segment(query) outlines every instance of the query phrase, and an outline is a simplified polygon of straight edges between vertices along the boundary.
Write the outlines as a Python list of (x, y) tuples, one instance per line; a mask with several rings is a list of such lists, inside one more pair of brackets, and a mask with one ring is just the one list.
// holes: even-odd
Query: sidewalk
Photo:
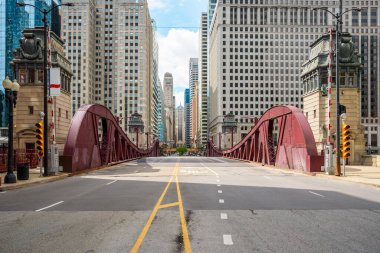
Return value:
[[(4, 184), (4, 178), (6, 175), (6, 173), (0, 173), (1, 183), (0, 187), (0, 191), (4, 191), (11, 190), (28, 186), (34, 184), (50, 182), (58, 180), (69, 176), (69, 173), (67, 173), (59, 172), (57, 176), (41, 177), (40, 174), (40, 169), (38, 168), (36, 169), (30, 169), (29, 172), (29, 179), (27, 180), (17, 180), (17, 182), (13, 184)], [(17, 173), (15, 170), (14, 172), (17, 178)]]
[[(338, 180), (342, 180), (359, 183), (380, 187), (380, 167), (376, 167), (359, 165), (360, 166), (348, 165), (350, 166), (346, 166), (346, 176), (336, 177), (338, 176), (331, 175), (327, 175), (324, 173), (316, 173), (316, 176), (326, 177), (333, 178)], [(342, 174), (343, 172), (343, 166), (342, 168)]]

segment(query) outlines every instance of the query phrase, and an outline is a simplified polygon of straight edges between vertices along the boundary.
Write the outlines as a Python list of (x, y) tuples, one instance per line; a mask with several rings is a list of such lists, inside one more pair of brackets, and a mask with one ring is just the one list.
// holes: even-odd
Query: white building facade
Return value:
[[(339, 1), (305, 1), (295, 0), (281, 1), (271, 0), (263, 1), (219, 0), (216, 6), (209, 32), (210, 40), (209, 45), (210, 117), (209, 121), (210, 134), (216, 137), (218, 133), (222, 131), (223, 116), (230, 112), (234, 114), (238, 122), (238, 141), (250, 131), (254, 117), (261, 117), (266, 110), (276, 105), (293, 105), (303, 109), (302, 95), (303, 91), (300, 77), (302, 63), (308, 59), (309, 47), (320, 35), (335, 27), (335, 19), (329, 14), (321, 10), (313, 11), (313, 7), (326, 7), (333, 13), (337, 13)], [(380, 100), (379, 81), (380, 77), (378, 43), (380, 38), (379, 31), (379, 1), (343, 1), (344, 10), (356, 7), (362, 8), (361, 13), (349, 12), (345, 14), (343, 21), (343, 30), (351, 33), (361, 55), (363, 67), (362, 76), (362, 122), (365, 126), (367, 142), (379, 146), (379, 110)]]

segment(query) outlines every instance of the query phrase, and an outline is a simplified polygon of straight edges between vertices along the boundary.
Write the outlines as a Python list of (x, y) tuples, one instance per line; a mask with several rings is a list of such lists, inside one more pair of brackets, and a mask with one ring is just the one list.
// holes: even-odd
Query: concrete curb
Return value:
[(371, 186), (375, 187), (380, 188), (380, 183), (378, 184), (363, 182), (352, 180), (347, 179), (347, 177), (340, 176), (340, 177), (332, 175), (320, 174), (316, 174), (316, 176), (323, 178), (328, 178), (334, 180), (343, 181), (353, 183), (363, 184), (364, 185)]
[(357, 181), (350, 180), (346, 177), (340, 176), (340, 177), (333, 175), (328, 175), (324, 174), (324, 172), (319, 173), (315, 172), (308, 172), (296, 171), (277, 167), (269, 165), (263, 165), (260, 163), (238, 159), (232, 159), (235, 160), (244, 161), (255, 165), (259, 168), (261, 166), (265, 168), (278, 170), (289, 173), (305, 175), (310, 176), (314, 176), (335, 180), (361, 184), (374, 187), (380, 188), (380, 183), (378, 184), (369, 183)]
[(26, 187), (33, 185), (41, 184), (56, 181), (61, 180), (61, 179), (69, 177), (69, 174), (62, 174), (62, 175), (47, 177), (38, 181), (32, 182), (29, 183), (29, 182), (23, 184), (17, 185), (1, 185), (0, 187), (0, 191), (6, 191), (23, 188)]

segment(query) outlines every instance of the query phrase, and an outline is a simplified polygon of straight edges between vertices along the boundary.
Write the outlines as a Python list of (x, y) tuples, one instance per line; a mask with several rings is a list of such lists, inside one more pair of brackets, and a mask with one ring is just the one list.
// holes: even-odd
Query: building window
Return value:
[(30, 115), (33, 115), (34, 113), (34, 107), (32, 106), (28, 106), (28, 110)]
[(66, 119), (68, 119), (68, 111), (66, 109)]

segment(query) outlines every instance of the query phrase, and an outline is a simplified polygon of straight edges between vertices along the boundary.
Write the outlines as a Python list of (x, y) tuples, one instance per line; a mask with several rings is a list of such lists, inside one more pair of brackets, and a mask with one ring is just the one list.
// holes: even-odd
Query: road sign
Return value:
[(60, 72), (60, 68), (51, 68), (50, 71), (50, 96), (58, 96), (60, 95), (61, 83)]

